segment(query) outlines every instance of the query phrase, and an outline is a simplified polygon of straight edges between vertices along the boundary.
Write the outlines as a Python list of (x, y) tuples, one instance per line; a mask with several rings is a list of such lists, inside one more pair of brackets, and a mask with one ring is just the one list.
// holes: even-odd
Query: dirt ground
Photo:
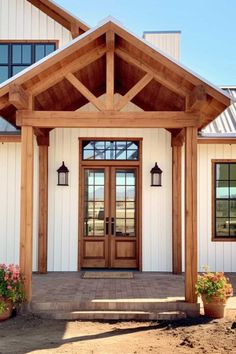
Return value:
[(49, 320), (44, 320), (28, 315), (20, 315), (7, 321), (0, 323), (0, 354), (16, 353), (18, 354), (25, 353), (46, 353), (113, 354), (125, 354), (156, 353), (164, 354), (169, 353), (212, 353), (236, 353), (236, 320), (235, 313), (231, 312), (224, 320), (212, 320), (201, 317), (197, 319), (190, 319), (173, 322), (78, 322), (72, 322)]

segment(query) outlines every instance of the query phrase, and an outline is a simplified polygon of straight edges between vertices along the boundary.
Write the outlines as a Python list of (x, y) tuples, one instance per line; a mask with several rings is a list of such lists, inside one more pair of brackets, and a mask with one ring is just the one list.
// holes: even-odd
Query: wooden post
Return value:
[(33, 186), (34, 154), (34, 149), (33, 128), (30, 126), (22, 126), (21, 132), (22, 136), (21, 149), (21, 201), (20, 224), (20, 265), (21, 269), (24, 274), (25, 278), (25, 288), (27, 300), (30, 301), (32, 296), (32, 248), (33, 226)]
[(186, 136), (185, 137), (185, 302), (196, 303), (197, 301), (197, 297), (195, 293), (195, 286), (197, 279), (197, 127), (187, 127), (185, 131)]
[(42, 137), (38, 137), (37, 140), (39, 147), (39, 215), (38, 238), (38, 273), (47, 273), (47, 235), (48, 203), (48, 153), (49, 137), (46, 139), (39, 139)]
[(173, 274), (181, 274), (182, 272), (182, 212), (182, 204), (181, 200), (182, 196), (182, 188), (181, 184), (182, 180), (181, 176), (182, 158), (182, 146), (172, 144), (172, 264)]

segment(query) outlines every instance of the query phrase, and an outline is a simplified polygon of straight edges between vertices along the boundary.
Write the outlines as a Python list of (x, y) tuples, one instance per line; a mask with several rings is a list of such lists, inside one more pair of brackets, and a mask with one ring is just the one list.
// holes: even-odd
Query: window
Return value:
[(6, 80), (44, 57), (56, 50), (56, 43), (21, 43), (17, 42), (13, 43), (7, 43), (3, 42), (5, 43), (0, 43), (0, 84)]
[(135, 160), (139, 160), (139, 145), (138, 141), (128, 141), (118, 140), (110, 141), (90, 140), (88, 141), (83, 141), (82, 145), (83, 153), (83, 160), (130, 160), (128, 161)]
[(214, 184), (213, 191), (213, 240), (229, 240), (236, 239), (236, 162), (230, 161), (213, 161), (213, 180)]

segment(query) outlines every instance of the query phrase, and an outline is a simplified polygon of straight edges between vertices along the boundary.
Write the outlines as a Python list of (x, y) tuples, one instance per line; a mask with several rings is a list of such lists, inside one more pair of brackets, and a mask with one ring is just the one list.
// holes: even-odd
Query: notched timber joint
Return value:
[(206, 88), (202, 85), (201, 85), (194, 87), (194, 88), (190, 94), (186, 96), (186, 112), (196, 112), (201, 110), (203, 106), (203, 105), (207, 103), (207, 95), (205, 89)]
[(30, 108), (30, 95), (20, 86), (21, 85), (11, 84), (9, 88), (9, 103), (13, 105), (19, 110), (25, 110)]

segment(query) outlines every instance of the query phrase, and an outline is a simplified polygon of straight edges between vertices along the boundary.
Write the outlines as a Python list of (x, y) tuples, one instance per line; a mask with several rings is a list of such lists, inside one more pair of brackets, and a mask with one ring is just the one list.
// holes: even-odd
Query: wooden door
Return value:
[(80, 221), (84, 225), (81, 229), (82, 234), (81, 245), (81, 267), (88, 268), (138, 268), (138, 211), (138, 167), (117, 167), (107, 166), (91, 167), (87, 167), (82, 167), (82, 175), (81, 179), (82, 189), (82, 199), (80, 214), (81, 216)]

